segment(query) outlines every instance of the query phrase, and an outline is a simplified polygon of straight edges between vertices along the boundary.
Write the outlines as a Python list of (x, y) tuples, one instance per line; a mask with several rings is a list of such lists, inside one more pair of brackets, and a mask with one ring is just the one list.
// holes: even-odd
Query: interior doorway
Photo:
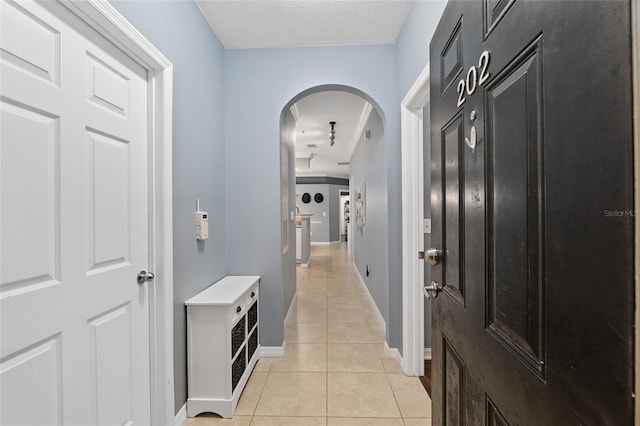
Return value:
[(350, 208), (349, 191), (341, 191), (340, 194), (339, 210), (340, 218), (339, 228), (340, 232), (340, 242), (348, 242), (348, 229), (350, 218)]
[(425, 358), (430, 359), (430, 303), (425, 297), (423, 288), (429, 277), (424, 275), (430, 273), (430, 268), (426, 267), (423, 257), (426, 245), (430, 243), (430, 219), (429, 198), (424, 195), (430, 191), (430, 182), (425, 181), (424, 164), (428, 164), (429, 151), (428, 147), (429, 133), (424, 130), (428, 127), (428, 116), (424, 112), (429, 102), (429, 64), (427, 64), (406, 95), (401, 104), (401, 138), (402, 190), (403, 304), (403, 354), (402, 367), (405, 374), (413, 376), (423, 376), (425, 369)]

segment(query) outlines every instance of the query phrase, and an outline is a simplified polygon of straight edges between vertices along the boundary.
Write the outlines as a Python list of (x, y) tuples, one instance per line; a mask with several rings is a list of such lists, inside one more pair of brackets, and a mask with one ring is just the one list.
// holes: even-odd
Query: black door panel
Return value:
[(633, 425), (633, 324), (634, 302), (633, 269), (633, 183), (631, 31), (630, 1), (563, 1), (485, 0), (449, 2), (431, 43), (431, 171), (432, 245), (444, 252), (442, 263), (432, 267), (432, 278), (445, 288), (433, 302), (433, 425)]

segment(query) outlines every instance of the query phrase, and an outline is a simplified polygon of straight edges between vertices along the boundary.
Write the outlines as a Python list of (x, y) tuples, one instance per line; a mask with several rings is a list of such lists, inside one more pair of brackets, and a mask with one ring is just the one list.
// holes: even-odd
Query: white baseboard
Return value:
[(309, 267), (309, 263), (301, 263), (300, 266), (302, 268), (307, 268)]
[(332, 243), (328, 242), (310, 242), (310, 245), (314, 246), (315, 245), (329, 245)]
[(260, 358), (280, 358), (284, 357), (285, 349), (285, 341), (282, 346), (261, 346), (260, 351)]
[(358, 283), (365, 291), (365, 293), (369, 299), (371, 303), (375, 308), (375, 311), (378, 321), (386, 326), (386, 322), (384, 318), (380, 312), (378, 307), (370, 292), (357, 267), (354, 261), (353, 266), (355, 271), (358, 278)]
[[(355, 271), (358, 278), (358, 284), (366, 291), (364, 291), (375, 310), (376, 316), (379, 322), (384, 325), (386, 330), (386, 322), (373, 298), (360, 273), (354, 262), (353, 265)], [(402, 366), (403, 362), (403, 358), (400, 352), (397, 348), (390, 348), (385, 337), (385, 351), (388, 357), (397, 360)]]
[(298, 292), (296, 288), (296, 292), (293, 297), (284, 320), (284, 328), (285, 326), (285, 329), (289, 322), (290, 316), (297, 300)]
[(430, 348), (425, 348), (424, 351), (424, 359), (427, 360), (431, 360), (432, 358), (432, 349)]
[(182, 426), (182, 424), (186, 421), (187, 417), (187, 404), (185, 403), (180, 409), (176, 415), (174, 425), (177, 426)]
[(401, 363), (402, 361), (402, 357), (398, 349), (396, 348), (390, 348), (387, 343), (388, 342), (385, 342), (385, 346), (386, 352), (388, 358), (394, 359)]

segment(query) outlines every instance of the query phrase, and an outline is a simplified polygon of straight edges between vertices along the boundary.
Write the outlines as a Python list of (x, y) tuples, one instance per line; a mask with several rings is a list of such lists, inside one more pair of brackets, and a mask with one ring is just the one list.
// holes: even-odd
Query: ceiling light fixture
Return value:
[(330, 138), (330, 146), (332, 146), (334, 145), (335, 135), (336, 131), (335, 133), (334, 127), (336, 123), (335, 121), (334, 121), (329, 122), (329, 123), (331, 127), (331, 130), (329, 134)]

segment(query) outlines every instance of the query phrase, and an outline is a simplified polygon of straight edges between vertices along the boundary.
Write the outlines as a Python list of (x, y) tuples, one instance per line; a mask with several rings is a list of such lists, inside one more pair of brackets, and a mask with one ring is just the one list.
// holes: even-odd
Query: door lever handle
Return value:
[(442, 291), (443, 287), (438, 283), (434, 281), (431, 281), (430, 285), (425, 285), (423, 289), (425, 296), (429, 299), (435, 299), (438, 295), (438, 293)]

